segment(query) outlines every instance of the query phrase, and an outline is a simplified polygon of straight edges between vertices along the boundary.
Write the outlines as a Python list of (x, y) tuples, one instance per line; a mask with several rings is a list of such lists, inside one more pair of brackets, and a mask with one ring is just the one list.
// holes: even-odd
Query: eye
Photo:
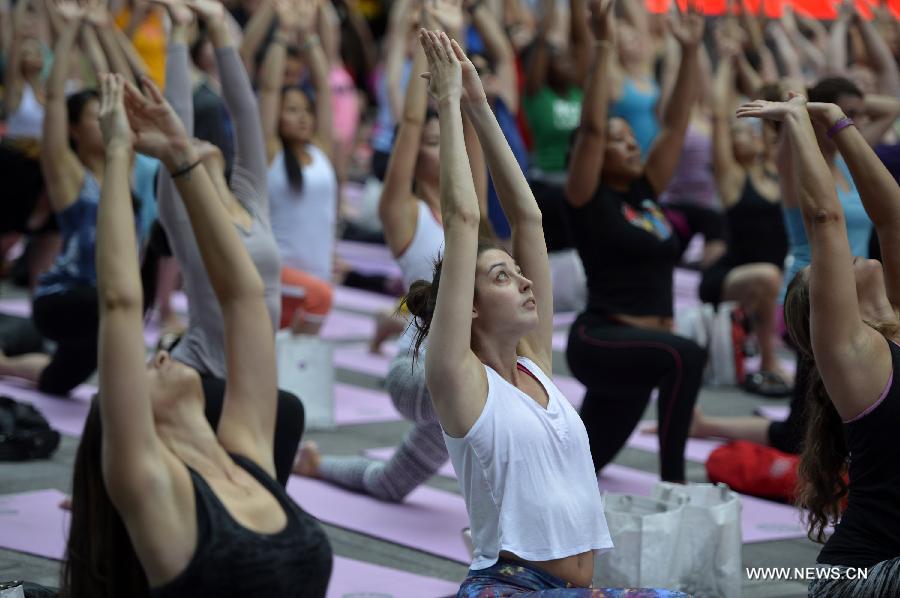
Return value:
[(508, 274), (504, 271), (500, 271), (497, 276), (497, 280), (499, 281), (508, 279)]

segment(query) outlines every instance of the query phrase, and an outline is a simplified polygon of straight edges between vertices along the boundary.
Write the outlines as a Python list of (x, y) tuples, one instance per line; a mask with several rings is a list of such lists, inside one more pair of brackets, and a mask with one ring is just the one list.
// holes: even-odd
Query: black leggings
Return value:
[[(273, 449), (277, 480), (284, 486), (287, 484), (304, 428), (305, 414), (302, 403), (296, 395), (279, 389)], [(205, 400), (205, 415), (212, 426), (216, 430), (224, 404), (225, 382), (222, 378), (204, 374), (201, 378)]]
[(43, 370), (38, 381), (38, 388), (41, 392), (58, 395), (65, 395), (71, 390), (88, 379), (97, 367), (99, 317), (97, 291), (94, 286), (81, 286), (65, 292), (39, 296), (33, 300), (32, 315), (35, 325), (43, 336), (54, 341), (57, 345), (50, 362)]
[(807, 424), (806, 407), (806, 397), (808, 389), (808, 378), (811, 366), (808, 360), (798, 355), (794, 387), (787, 419), (783, 421), (771, 421), (768, 432), (769, 444), (773, 447), (786, 453), (797, 454), (801, 452)]
[(600, 315), (583, 313), (576, 320), (570, 331), (567, 350), (568, 364), (575, 377), (588, 388), (581, 410), (581, 416), (588, 433), (594, 465), (598, 471), (610, 462), (622, 448), (642, 417), (653, 389), (659, 387), (658, 412), (661, 473), (663, 481), (685, 481), (684, 448), (707, 357), (706, 351), (692, 340), (666, 332), (635, 327)]

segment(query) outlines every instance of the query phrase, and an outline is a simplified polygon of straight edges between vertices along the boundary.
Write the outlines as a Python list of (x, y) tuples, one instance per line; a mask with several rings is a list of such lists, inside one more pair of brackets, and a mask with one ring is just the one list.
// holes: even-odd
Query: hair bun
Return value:
[(431, 293), (432, 283), (421, 279), (412, 283), (405, 299), (406, 306), (411, 314), (416, 317), (422, 319), (427, 319), (428, 305)]

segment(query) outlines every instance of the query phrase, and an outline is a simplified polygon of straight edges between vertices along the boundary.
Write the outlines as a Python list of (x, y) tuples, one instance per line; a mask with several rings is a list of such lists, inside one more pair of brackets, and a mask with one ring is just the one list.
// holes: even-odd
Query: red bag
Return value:
[(737, 492), (758, 497), (792, 502), (796, 496), (799, 456), (782, 452), (774, 448), (747, 441), (732, 441), (712, 451), (706, 463), (707, 475), (712, 483), (722, 482)]

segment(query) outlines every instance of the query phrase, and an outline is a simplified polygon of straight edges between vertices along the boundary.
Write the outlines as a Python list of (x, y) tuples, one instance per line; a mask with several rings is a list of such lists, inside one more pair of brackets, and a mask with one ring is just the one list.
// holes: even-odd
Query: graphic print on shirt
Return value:
[(659, 240), (664, 241), (671, 237), (672, 232), (671, 228), (665, 216), (658, 205), (651, 200), (646, 199), (641, 202), (641, 209), (639, 210), (627, 203), (622, 203), (622, 213), (626, 221), (630, 224), (647, 232), (655, 235)]
[(554, 127), (559, 130), (571, 130), (578, 126), (581, 110), (581, 101), (574, 101), (564, 98), (555, 98), (552, 105), (552, 110)]

